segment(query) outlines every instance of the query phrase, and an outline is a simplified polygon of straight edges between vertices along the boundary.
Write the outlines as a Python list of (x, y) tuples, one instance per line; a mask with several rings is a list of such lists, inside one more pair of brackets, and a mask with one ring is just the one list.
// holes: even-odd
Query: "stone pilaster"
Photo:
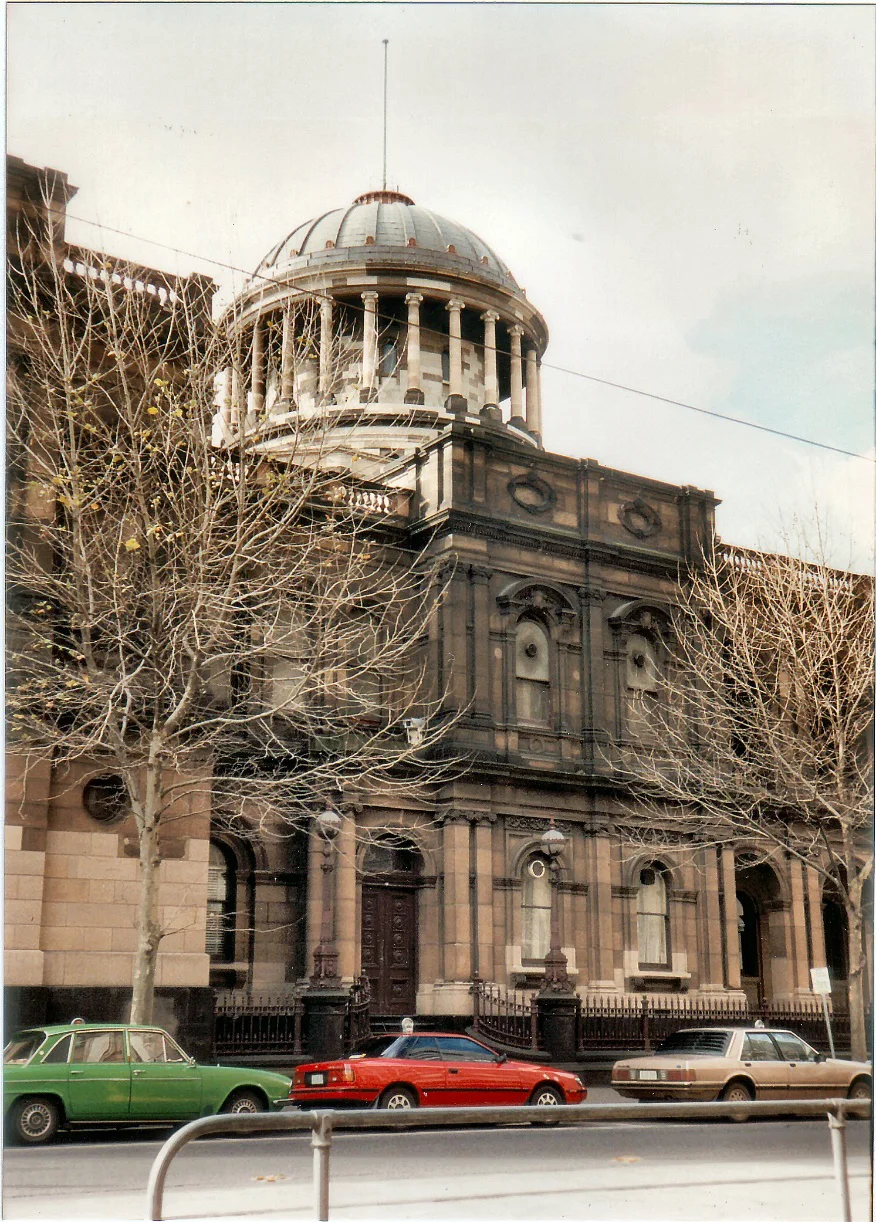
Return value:
[(346, 814), (334, 845), (336, 888), (335, 913), (335, 941), (338, 951), (338, 968), (341, 979), (347, 984), (358, 974), (360, 943), (358, 915), (356, 864), (356, 824), (354, 816)]
[(699, 889), (700, 903), (701, 956), (698, 964), (699, 990), (706, 993), (724, 992), (721, 919), (719, 892), (719, 869), (716, 848), (708, 847), (703, 850), (702, 873), (702, 884)]
[(826, 958), (821, 897), (821, 878), (815, 871), (806, 866), (804, 871), (805, 883), (809, 895), (810, 928), (812, 947), (812, 966), (826, 966)]
[(596, 972), (596, 979), (592, 979), (589, 984), (590, 989), (615, 991), (616, 987), (614, 971), (614, 936), (612, 914), (612, 891), (611, 840), (606, 834), (598, 834), (591, 839), (593, 885), (592, 889), (591, 916), (592, 942), (595, 948), (591, 970)]
[(539, 389), (537, 354), (535, 347), (528, 347), (526, 354), (526, 422), (528, 430), (540, 437), (542, 432), (541, 409)]
[(361, 294), (364, 305), (363, 326), (362, 379), (360, 397), (363, 402), (371, 401), (375, 396), (377, 361), (377, 334), (376, 319), (378, 296), (377, 292), (369, 291)]
[(738, 991), (741, 987), (741, 970), (735, 872), (735, 856), (732, 847), (724, 846), (721, 856), (721, 867), (723, 878), (725, 936), (727, 963), (727, 988)]
[(469, 824), (465, 816), (449, 815), (443, 819), (445, 970), (446, 982), (468, 982), (471, 976), (471, 921), (469, 871)]
[(795, 994), (811, 995), (811, 983), (807, 944), (803, 870), (800, 861), (793, 857), (788, 859), (788, 870), (790, 879), (791, 905), (789, 916), (790, 932), (789, 957)]
[(263, 411), (265, 399), (265, 340), (264, 319), (260, 316), (256, 321), (253, 328), (251, 360), (251, 391), (250, 410), (257, 415)]
[(494, 917), (493, 908), (493, 864), (492, 843), (494, 815), (475, 816), (475, 900), (477, 907), (478, 953), (478, 969), (481, 980), (495, 980), (496, 965), (494, 959), (493, 930)]

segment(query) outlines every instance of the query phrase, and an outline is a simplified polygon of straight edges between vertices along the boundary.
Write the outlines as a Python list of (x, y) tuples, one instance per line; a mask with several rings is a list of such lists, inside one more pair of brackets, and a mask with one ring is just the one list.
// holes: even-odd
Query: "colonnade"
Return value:
[[(236, 369), (226, 371), (219, 412), (228, 435), (237, 430), (244, 414), (252, 421), (264, 415), (267, 387), (267, 337), (271, 312), (265, 311), (252, 324), (248, 379)], [(539, 353), (522, 325), (509, 319), (506, 324), (510, 342), (510, 421), (540, 436), (542, 429)], [(362, 291), (362, 340), (360, 397), (363, 402), (374, 402), (379, 394), (379, 292), (372, 290)], [(424, 404), (421, 333), (421, 307), (426, 297), (420, 292), (408, 292), (404, 298), (407, 309), (406, 328), (406, 403)], [(459, 412), (465, 400), (462, 315), (468, 304), (459, 296), (452, 296), (444, 303), (448, 316), (449, 373), (446, 406)], [(490, 308), (479, 314), (484, 326), (482, 403), (464, 405), (468, 412), (491, 408), (494, 416), (499, 412), (499, 383), (497, 353), (497, 324), (503, 320), (499, 312)], [(325, 296), (320, 300), (316, 392), (320, 402), (330, 399), (333, 378), (334, 300)], [(283, 309), (278, 385), (280, 404), (295, 404), (296, 342), (294, 306)]]

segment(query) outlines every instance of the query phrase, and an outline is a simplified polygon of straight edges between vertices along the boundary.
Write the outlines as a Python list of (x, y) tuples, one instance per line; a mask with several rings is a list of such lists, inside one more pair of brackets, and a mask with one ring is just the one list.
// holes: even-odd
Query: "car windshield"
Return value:
[(656, 1055), (662, 1055), (683, 1053), (720, 1056), (725, 1054), (730, 1040), (730, 1033), (722, 1030), (690, 1030), (675, 1032), (662, 1042), (656, 1050)]
[(45, 1040), (47, 1034), (43, 1031), (25, 1031), (14, 1036), (7, 1045), (4, 1052), (4, 1065), (26, 1065), (37, 1050)]
[(400, 1036), (395, 1039), (385, 1048), (378, 1055), (383, 1058), (396, 1058), (404, 1056), (404, 1051), (410, 1038), (409, 1036)]

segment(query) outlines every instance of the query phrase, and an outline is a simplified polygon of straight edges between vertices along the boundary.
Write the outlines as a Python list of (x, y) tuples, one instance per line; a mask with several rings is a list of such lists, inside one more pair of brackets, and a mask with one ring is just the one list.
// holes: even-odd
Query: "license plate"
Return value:
[(313, 1086), (320, 1086), (326, 1084), (326, 1074), (323, 1072), (315, 1072), (307, 1075), (307, 1084)]
[(640, 1080), (658, 1080), (658, 1071), (650, 1069), (642, 1069), (638, 1071), (638, 1076)]

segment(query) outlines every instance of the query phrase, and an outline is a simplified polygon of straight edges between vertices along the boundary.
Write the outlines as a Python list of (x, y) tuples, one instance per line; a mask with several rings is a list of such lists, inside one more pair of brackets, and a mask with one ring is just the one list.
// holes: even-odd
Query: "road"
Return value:
[[(742, 1125), (713, 1122), (598, 1123), (584, 1128), (516, 1128), (336, 1134), (332, 1157), (331, 1218), (336, 1219), (594, 1219), (696, 1222), (744, 1219), (756, 1222), (832, 1222), (840, 1217), (826, 1120), (755, 1121)], [(4, 1160), (4, 1217), (8, 1219), (142, 1219), (149, 1166), (167, 1133), (92, 1134), (82, 1132), (46, 1148), (8, 1150)], [(171, 1218), (253, 1217), (305, 1219), (312, 1217), (311, 1154), (309, 1133), (238, 1139), (215, 1138), (188, 1146), (172, 1165), (165, 1200), (165, 1215)], [(869, 1219), (870, 1125), (858, 1122), (848, 1125), (853, 1222)], [(591, 1101), (608, 1101), (614, 1092), (595, 1090)]]

